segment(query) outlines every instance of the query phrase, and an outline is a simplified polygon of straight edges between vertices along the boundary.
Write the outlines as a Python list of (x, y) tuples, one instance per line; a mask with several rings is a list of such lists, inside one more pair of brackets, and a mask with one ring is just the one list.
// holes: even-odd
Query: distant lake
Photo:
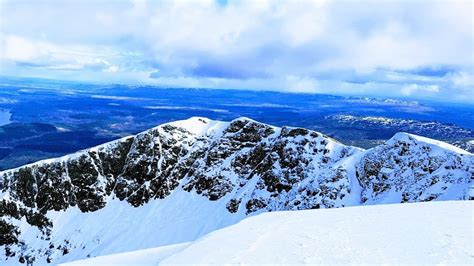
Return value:
[(0, 126), (10, 123), (11, 114), (8, 110), (2, 109), (0, 109)]

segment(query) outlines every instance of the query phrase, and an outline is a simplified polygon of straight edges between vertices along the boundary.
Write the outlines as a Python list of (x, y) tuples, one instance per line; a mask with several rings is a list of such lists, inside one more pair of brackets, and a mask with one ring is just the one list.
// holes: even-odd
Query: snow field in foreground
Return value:
[(474, 264), (473, 210), (474, 201), (448, 201), (405, 204), (397, 204), (314, 210), (264, 213), (244, 220), (234, 225), (212, 232), (193, 242), (185, 243), (105, 256), (69, 263), (64, 265), (133, 265), (197, 264), (222, 263), (239, 264), (269, 263), (274, 264), (306, 264), (310, 263), (325, 264), (345, 263), (434, 264)]

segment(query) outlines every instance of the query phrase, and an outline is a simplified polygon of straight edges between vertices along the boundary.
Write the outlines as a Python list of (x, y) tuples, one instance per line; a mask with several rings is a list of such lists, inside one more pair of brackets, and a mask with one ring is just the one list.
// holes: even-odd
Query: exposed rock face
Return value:
[[(357, 166), (356, 174), (363, 189), (362, 202), (376, 203), (385, 198), (391, 197), (391, 201), (408, 202), (428, 201), (436, 199), (450, 199), (450, 195), (457, 195), (457, 198), (469, 199), (469, 186), (474, 178), (474, 161), (472, 155), (462, 150), (452, 147), (459, 152), (449, 152), (429, 139), (407, 134), (397, 133), (392, 139), (383, 144), (365, 152)], [(446, 146), (448, 144), (440, 143)]]
[[(274, 127), (243, 118), (228, 122), (218, 122), (203, 118), (192, 118), (188, 120), (166, 124), (134, 136), (125, 138), (68, 156), (36, 163), (0, 173), (0, 189), (2, 197), (0, 204), (0, 243), (4, 248), (6, 257), (16, 257), (22, 262), (34, 261), (51, 262), (60, 255), (64, 255), (79, 247), (65, 239), (57, 239), (50, 237), (55, 225), (49, 217), (49, 212), (77, 208), (82, 212), (94, 212), (107, 206), (108, 202), (115, 199), (125, 201), (138, 208), (152, 200), (166, 199), (171, 193), (194, 193), (211, 201), (222, 201), (228, 215), (239, 213), (245, 216), (265, 211), (344, 207), (350, 205), (438, 200), (469, 199), (470, 187), (474, 178), (474, 155), (445, 144), (408, 134), (398, 134), (384, 144), (366, 151), (355, 147), (346, 146), (320, 133), (300, 128)], [(41, 248), (31, 249), (28, 242), (23, 239), (19, 224), (25, 218), (28, 225), (38, 228), (37, 237), (45, 243)]]

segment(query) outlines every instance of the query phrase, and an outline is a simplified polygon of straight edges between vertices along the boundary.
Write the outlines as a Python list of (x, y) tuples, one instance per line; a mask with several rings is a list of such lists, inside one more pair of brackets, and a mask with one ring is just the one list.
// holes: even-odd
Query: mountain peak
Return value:
[(441, 149), (446, 150), (460, 154), (468, 155), (472, 155), (472, 154), (460, 148), (454, 146), (445, 142), (440, 141), (404, 132), (398, 132), (390, 139), (385, 143), (390, 144), (394, 144), (398, 142), (412, 143), (413, 144), (421, 143), (437, 149)]

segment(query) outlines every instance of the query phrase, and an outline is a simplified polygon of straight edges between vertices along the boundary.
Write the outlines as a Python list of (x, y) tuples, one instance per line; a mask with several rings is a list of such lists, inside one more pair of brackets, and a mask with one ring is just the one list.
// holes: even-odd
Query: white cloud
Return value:
[[(254, 1), (250, 0), (230, 1), (224, 6), (213, 0), (175, 1), (150, 1), (144, 0), (122, 1), (66, 1), (41, 0), (32, 2), (5, 0), (0, 2), (2, 12), (1, 46), (2, 73), (38, 74), (61, 78), (72, 76), (67, 71), (83, 71), (81, 78), (101, 77), (91, 72), (102, 72), (109, 81), (150, 82), (178, 86), (195, 86), (253, 88), (311, 92), (387, 94), (397, 96), (415, 96), (424, 91), (440, 97), (463, 98), (472, 91), (472, 78), (474, 38), (472, 34), (473, 1), (467, 1), (334, 1), (312, 0), (286, 1)], [(425, 76), (409, 72), (413, 70), (433, 66), (450, 66), (456, 70), (444, 76)], [(152, 72), (154, 79), (147, 78)]]
[(286, 85), (289, 89), (289, 91), (294, 92), (314, 93), (321, 92), (318, 88), (318, 83), (315, 79), (304, 77), (292, 76), (288, 76), (286, 79)]
[(465, 87), (471, 87), (474, 93), (474, 71), (469, 72), (467, 71), (461, 71), (451, 74), (450, 76), (452, 83), (458, 86)]
[(416, 93), (439, 93), (440, 89), (439, 86), (435, 85), (429, 85), (425, 86), (416, 84), (409, 84), (411, 85), (404, 86), (401, 91), (402, 94), (406, 96), (410, 96)]
[(48, 48), (43, 45), (36, 43), (37, 44), (28, 41), (24, 38), (13, 36), (4, 36), (3, 43), (4, 41), (2, 55), (2, 59), (7, 59), (19, 61), (28, 61), (36, 59), (40, 57), (48, 56)]
[(101, 71), (117, 72), (118, 67), (111, 64), (108, 60), (117, 60), (117, 55), (109, 49), (101, 47), (74, 45), (60, 45), (41, 40), (34, 40), (23, 37), (12, 35), (2, 35), (3, 43), (0, 56), (1, 60), (11, 61), (19, 65), (30, 67), (41, 68), (52, 70), (78, 70), (91, 69)]

